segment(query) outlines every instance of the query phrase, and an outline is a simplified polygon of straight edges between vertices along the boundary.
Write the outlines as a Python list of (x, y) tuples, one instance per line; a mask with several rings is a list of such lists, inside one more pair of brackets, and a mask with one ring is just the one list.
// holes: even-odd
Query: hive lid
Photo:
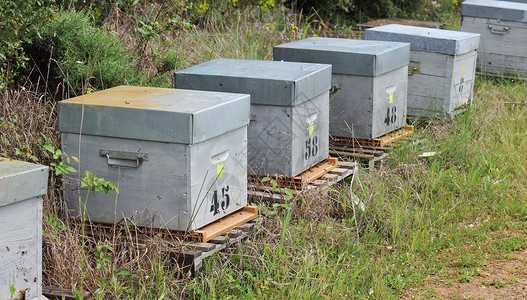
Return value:
[(365, 39), (370, 40), (376, 40), (393, 41), (411, 43), (411, 51), (431, 52), (452, 55), (460, 55), (477, 49), (479, 45), (480, 34), (422, 27), (393, 24), (372, 28), (365, 30)]
[(465, 0), (461, 6), (461, 12), (462, 16), (486, 18), (523, 22), (527, 22), (527, 1), (505, 1), (483, 0)]
[(4, 158), (0, 158), (0, 207), (46, 194), (47, 192), (48, 167), (46, 166)]
[(274, 60), (278, 61), (282, 60), (287, 61), (305, 62), (331, 64), (333, 73), (338, 74), (373, 76), (378, 76), (404, 66), (408, 65), (409, 61), (410, 48), (410, 44), (406, 43), (383, 41), (373, 41), (331, 38), (312, 37), (307, 39), (300, 40), (280, 45), (274, 47)]
[(512, 2), (527, 3), (527, 0), (501, 0), (503, 1)]
[(285, 106), (294, 106), (304, 102), (329, 90), (331, 82), (331, 65), (285, 62), (232, 59), (215, 59), (175, 73), (174, 84), (176, 88), (211, 90), (216, 91), (247, 93), (251, 95), (251, 104), (259, 104)]
[[(120, 86), (66, 100), (60, 102), (59, 119), (59, 130), (63, 132), (105, 136), (165, 142), (190, 144), (200, 142), (249, 124), (250, 95), (239, 94), (143, 87)], [(82, 118), (82, 132), (79, 130)]]

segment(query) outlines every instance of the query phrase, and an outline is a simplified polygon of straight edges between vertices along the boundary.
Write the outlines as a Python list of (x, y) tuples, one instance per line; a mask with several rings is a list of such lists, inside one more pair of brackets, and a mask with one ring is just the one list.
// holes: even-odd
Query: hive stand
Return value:
[(330, 154), (340, 158), (356, 160), (366, 164), (370, 170), (374, 170), (376, 164), (381, 167), (384, 159), (388, 157), (387, 146), (395, 142), (411, 135), (414, 133), (414, 126), (407, 125), (402, 128), (375, 139), (359, 139), (343, 137), (334, 137), (332, 141), (330, 141)]
[(330, 154), (337, 156), (341, 159), (350, 159), (362, 162), (366, 164), (370, 170), (374, 170), (376, 165), (380, 168), (382, 166), (384, 159), (390, 155), (386, 151), (386, 147), (379, 147), (356, 144), (350, 144), (342, 142), (332, 142), (330, 145)]
[[(179, 277), (188, 276), (195, 277), (202, 267), (202, 263), (204, 259), (212, 255), (233, 245), (236, 246), (244, 239), (255, 230), (256, 225), (262, 222), (263, 218), (259, 217), (236, 227), (211, 239), (207, 242), (188, 241), (181, 243), (181, 248), (174, 248), (170, 250), (169, 255), (174, 263), (180, 268)], [(43, 287), (43, 294), (50, 299), (61, 299), (72, 300), (77, 299), (71, 291), (66, 289), (55, 287)], [(83, 296), (87, 298), (91, 295), (85, 291)], [(177, 243), (176, 240), (171, 240)]]
[[(183, 231), (141, 227), (135, 226), (132, 220), (127, 220), (126, 224), (111, 224), (91, 222), (87, 221), (85, 224), (87, 234), (95, 237), (100, 232), (105, 232), (110, 233), (114, 230), (126, 233), (136, 233), (146, 238), (155, 236), (167, 239), (176, 239), (184, 241), (207, 242), (225, 233), (238, 226), (240, 226), (258, 217), (258, 207), (254, 206), (247, 206), (223, 218), (201, 228), (189, 231)], [(78, 222), (80, 227), (80, 220)]]
[(292, 191), (293, 197), (310, 195), (323, 193), (327, 191), (327, 189), (358, 171), (358, 163), (350, 162), (338, 161), (338, 167), (332, 169), (317, 179), (305, 185), (301, 188), (297, 188), (294, 186), (284, 188), (282, 187), (274, 187), (267, 183), (255, 182), (250, 182), (248, 185), (248, 200), (260, 201), (283, 202), (288, 197), (286, 190)]
[(214, 254), (231, 246), (239, 246), (241, 241), (249, 236), (263, 220), (263, 218), (259, 217), (248, 222), (242, 225), (238, 226), (227, 232), (212, 239), (205, 243), (201, 242), (187, 242), (182, 245), (182, 248), (173, 249), (170, 253), (172, 260), (177, 264), (181, 271), (180, 276), (188, 276), (195, 277), (202, 267), (202, 263), (204, 259)]

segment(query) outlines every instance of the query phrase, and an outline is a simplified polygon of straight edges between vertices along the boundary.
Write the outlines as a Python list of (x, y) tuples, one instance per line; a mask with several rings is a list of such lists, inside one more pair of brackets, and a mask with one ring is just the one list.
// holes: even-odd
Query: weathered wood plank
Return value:
[(365, 159), (372, 159), (376, 156), (372, 154), (371, 154), (347, 151), (330, 151), (330, 154), (333, 155), (338, 155), (347, 156)]
[(410, 67), (414, 66), (419, 68), (420, 70), (415, 72), (414, 75), (409, 75), (409, 80), (416, 74), (426, 75), (433, 76), (442, 77), (446, 77), (447, 73), (446, 64), (447, 66), (448, 55), (419, 51), (411, 51), (410, 61), (409, 65)]
[(40, 296), (42, 291), (42, 200), (39, 196), (30, 199), (24, 200), (6, 205), (0, 207), (0, 299), (11, 299), (10, 287), (14, 286), (16, 290), (15, 295), (24, 295), (25, 298), (29, 299)]
[(254, 227), (254, 223), (245, 223), (247, 224), (243, 224), (236, 227), (235, 229), (240, 230), (244, 232), (250, 232)]
[(477, 55), (472, 52), (454, 57), (449, 60), (452, 61), (452, 67), (453, 73), (451, 73), (451, 79), (447, 80), (450, 86), (445, 86), (445, 90), (449, 91), (448, 95), (449, 103), (449, 112), (455, 112), (459, 107), (466, 106), (473, 93), (476, 64)]
[[(71, 290), (58, 287), (51, 287), (43, 286), (42, 289), (42, 294), (50, 300), (75, 300), (77, 299)], [(90, 293), (86, 291), (84, 291), (83, 296), (85, 299), (89, 297)]]
[(233, 229), (226, 233), (227, 236), (231, 239), (241, 236), (243, 232), (241, 230)]
[(187, 244), (184, 246), (194, 250), (197, 250), (205, 252), (210, 251), (215, 249), (217, 245), (215, 244), (209, 243), (191, 242)]

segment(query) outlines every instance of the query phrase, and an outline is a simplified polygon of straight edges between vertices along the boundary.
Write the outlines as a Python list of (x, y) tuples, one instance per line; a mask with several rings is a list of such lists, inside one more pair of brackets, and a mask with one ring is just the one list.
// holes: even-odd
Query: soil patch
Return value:
[(417, 299), (435, 297), (442, 299), (527, 299), (527, 249), (523, 251), (509, 254), (512, 259), (507, 261), (499, 262), (491, 262), (485, 266), (479, 275), (472, 277), (470, 282), (456, 282), (452, 284), (432, 285), (428, 285), (422, 288), (415, 288), (403, 298), (408, 299)]

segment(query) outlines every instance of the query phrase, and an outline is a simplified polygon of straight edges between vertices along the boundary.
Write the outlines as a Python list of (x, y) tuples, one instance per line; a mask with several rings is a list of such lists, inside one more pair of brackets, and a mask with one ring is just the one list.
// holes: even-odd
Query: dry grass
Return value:
[[(60, 145), (57, 127), (58, 123), (57, 112), (57, 102), (48, 99), (45, 95), (37, 92), (38, 86), (31, 86), (17, 90), (6, 90), (0, 91), (0, 110), (1, 114), (0, 121), (0, 152), (3, 156), (26, 161), (48, 165), (52, 160), (49, 154), (43, 147), (44, 144), (50, 144), (59, 149)], [(45, 197), (44, 208), (55, 213), (62, 211), (54, 199), (60, 199), (60, 191), (58, 188), (61, 184), (59, 179), (50, 172), (49, 188), (47, 196)]]
[[(79, 288), (81, 281), (84, 289), (101, 299), (125, 297), (127, 291), (144, 289), (150, 285), (155, 285), (156, 281), (144, 279), (155, 274), (162, 276), (164, 288), (152, 286), (148, 291), (149, 297), (168, 292), (176, 293), (182, 289), (176, 277), (168, 275), (178, 273), (179, 267), (168, 259), (170, 253), (175, 249), (181, 248), (183, 244), (179, 240), (170, 241), (158, 238), (111, 230), (104, 231), (96, 230), (86, 235), (83, 244), (81, 224), (70, 219), (64, 205), (62, 194), (62, 178), (49, 171), (48, 193), (44, 196), (43, 243), (43, 285), (54, 286), (68, 289)], [(46, 95), (35, 92), (38, 88), (32, 87), (27, 89), (0, 91), (0, 98), (0, 152), (4, 156), (25, 161), (47, 165), (54, 161), (49, 152), (43, 149), (43, 144), (50, 144), (56, 149), (60, 149), (60, 137), (57, 126), (57, 102), (48, 99)], [(126, 289), (117, 287), (113, 290), (107, 286), (113, 274), (101, 268), (97, 268), (95, 253), (100, 245), (107, 245), (114, 249), (107, 254), (112, 257), (112, 262), (106, 262), (107, 268), (119, 270), (124, 268), (130, 270), (136, 279)], [(83, 245), (86, 254), (85, 258), (81, 256)], [(162, 278), (156, 278), (160, 283)]]
[[(204, 270), (198, 279), (187, 279), (171, 258), (171, 253), (183, 245), (179, 240), (139, 235), (138, 231), (89, 230), (83, 241), (81, 225), (70, 220), (63, 206), (61, 178), (50, 173), (48, 194), (45, 198), (43, 252), (44, 284), (66, 288), (82, 287), (99, 299), (139, 298), (211, 298), (228, 296), (254, 298), (318, 298), (322, 295), (331, 298), (368, 297), (395, 298), (409, 286), (418, 286), (427, 275), (439, 273), (447, 263), (440, 258), (447, 257), (460, 261), (476, 252), (481, 255), (482, 249), (466, 246), (467, 242), (485, 245), (484, 236), (500, 235), (499, 226), (520, 226), (525, 219), (525, 152), (526, 83), (479, 79), (474, 104), (470, 112), (461, 116), (454, 122), (437, 121), (421, 123), (415, 136), (395, 148), (386, 167), (372, 173), (362, 172), (353, 182), (353, 191), (365, 206), (364, 211), (353, 203), (348, 182), (324, 194), (297, 199), (290, 209), (292, 220), (288, 226), (282, 227), (288, 212), (286, 208), (273, 208), (271, 203), (259, 202), (266, 218), (253, 235), (238, 248), (232, 248), (204, 262)], [(272, 46), (302, 37), (301, 31), (293, 32), (289, 24), (293, 22), (306, 30), (324, 28), (320, 23), (284, 11), (265, 19), (253, 16), (250, 9), (225, 16), (225, 20), (202, 19), (199, 26), (186, 28), (182, 25), (171, 32), (162, 32), (155, 38), (140, 38), (134, 34), (140, 14), (150, 18), (159, 7), (155, 5), (131, 15), (116, 6), (104, 23), (105, 28), (119, 33), (119, 37), (129, 50), (142, 57), (140, 65), (148, 76), (159, 74), (159, 58), (174, 50), (178, 55), (177, 70), (217, 57), (271, 59)], [(37, 85), (23, 89), (0, 91), (0, 150), (5, 156), (49, 165), (53, 158), (42, 147), (46, 142), (60, 149), (60, 138), (57, 128), (57, 107), (55, 94), (39, 94)], [(97, 268), (97, 250), (111, 246), (110, 259), (102, 264), (110, 269)], [(416, 158), (423, 150), (443, 153), (428, 159)], [(117, 270), (128, 269), (132, 275), (111, 280)], [(475, 230), (458, 224), (481, 223)], [(284, 252), (279, 254), (279, 242), (283, 234)], [(513, 167), (502, 172), (498, 169), (508, 165)], [(61, 87), (47, 87), (47, 92)]]

